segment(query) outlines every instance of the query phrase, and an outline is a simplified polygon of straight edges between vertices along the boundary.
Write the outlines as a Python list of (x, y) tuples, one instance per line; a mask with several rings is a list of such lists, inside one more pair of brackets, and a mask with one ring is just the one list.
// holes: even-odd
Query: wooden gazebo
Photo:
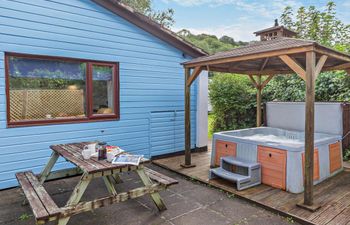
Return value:
[(346, 70), (350, 75), (350, 55), (345, 54), (323, 46), (314, 41), (293, 38), (294, 32), (276, 24), (275, 27), (270, 28), (254, 33), (261, 36), (261, 41), (252, 43), (246, 46), (207, 56), (200, 57), (184, 63), (185, 73), (185, 161), (182, 167), (192, 167), (191, 161), (190, 104), (190, 87), (203, 70), (248, 75), (257, 90), (257, 112), (256, 125), (261, 127), (261, 98), (262, 90), (271, 79), (276, 75), (292, 74), (295, 73), (303, 79), (306, 83), (305, 110), (305, 154), (304, 185), (305, 189), (303, 206), (312, 209), (316, 207), (313, 202), (314, 135), (314, 112), (315, 90), (315, 81), (317, 77), (322, 71), (340, 70)]

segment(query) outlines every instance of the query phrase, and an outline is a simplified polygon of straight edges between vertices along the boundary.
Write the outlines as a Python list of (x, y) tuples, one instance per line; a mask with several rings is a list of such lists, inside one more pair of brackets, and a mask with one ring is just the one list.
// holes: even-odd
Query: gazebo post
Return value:
[(316, 71), (315, 73), (316, 65), (316, 53), (313, 51), (306, 53), (306, 72), (305, 81), (306, 85), (305, 108), (305, 160), (304, 189), (305, 187), (304, 196), (304, 206), (313, 206), (313, 182), (314, 160), (314, 111), (315, 91), (315, 87)]
[(262, 111), (261, 107), (262, 97), (262, 92), (261, 79), (261, 75), (258, 75), (257, 78), (257, 97), (256, 95), (257, 100), (256, 111), (257, 109), (256, 116), (256, 126), (259, 127), (261, 126)]
[(191, 126), (190, 119), (191, 121), (190, 114), (191, 114), (190, 111), (191, 111), (190, 104), (191, 99), (190, 98), (191, 93), (190, 92), (190, 87), (192, 87), (188, 85), (187, 82), (190, 76), (190, 68), (185, 68), (185, 114), (185, 163), (180, 165), (184, 166), (182, 167), (186, 167), (191, 165)]
[(191, 91), (191, 85), (195, 80), (198, 76), (202, 70), (202, 68), (200, 67), (195, 67), (191, 75), (191, 70), (189, 67), (185, 67), (185, 83), (184, 81), (185, 87), (184, 86), (185, 96), (185, 163), (181, 164), (182, 167), (187, 168), (195, 167), (195, 164), (192, 164), (191, 159), (191, 104), (191, 97), (190, 99)]

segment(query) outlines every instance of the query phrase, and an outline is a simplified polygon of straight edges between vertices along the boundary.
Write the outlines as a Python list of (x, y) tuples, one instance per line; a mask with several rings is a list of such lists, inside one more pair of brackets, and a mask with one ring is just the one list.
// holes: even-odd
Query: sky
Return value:
[[(183, 29), (187, 29), (196, 34), (202, 33), (213, 34), (219, 37), (226, 35), (232, 37), (237, 41), (245, 41), (258, 40), (252, 32), (270, 27), (274, 25), (274, 19), (279, 18), (286, 6), (290, 6), (296, 9), (302, 6), (308, 6), (313, 5), (320, 9), (324, 8), (328, 0), (153, 0), (153, 7), (157, 10), (163, 10), (167, 8), (171, 8), (175, 10), (174, 18), (177, 23), (170, 29), (177, 31)], [(350, 0), (334, 0), (337, 6), (337, 17), (347, 24), (350, 24)]]

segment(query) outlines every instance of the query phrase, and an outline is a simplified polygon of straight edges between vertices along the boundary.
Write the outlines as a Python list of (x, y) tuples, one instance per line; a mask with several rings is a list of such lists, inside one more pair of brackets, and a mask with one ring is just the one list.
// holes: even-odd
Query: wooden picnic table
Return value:
[[(96, 158), (91, 158), (87, 160), (83, 158), (81, 153), (84, 147), (89, 142), (81, 142), (83, 143), (63, 144), (50, 146), (53, 152), (47, 164), (41, 173), (37, 177), (30, 171), (17, 173), (16, 176), (29, 203), (38, 224), (43, 224), (49, 221), (57, 220), (59, 225), (66, 225), (71, 216), (84, 212), (116, 203), (139, 197), (144, 195), (149, 194), (159, 211), (167, 209), (158, 192), (165, 189), (169, 186), (178, 182), (171, 178), (145, 167), (144, 164), (150, 160), (143, 159), (138, 166), (130, 165), (115, 165), (104, 160), (99, 160)], [(82, 171), (81, 177), (65, 206), (59, 208), (46, 191), (42, 185), (50, 175), (53, 167), (58, 159), (61, 156), (75, 165)], [(106, 197), (100, 198), (85, 202), (79, 202), (91, 180), (96, 178), (102, 178), (109, 193)], [(118, 193), (114, 186), (121, 182), (120, 173), (134, 171), (139, 175), (144, 186), (130, 190), (126, 192)]]

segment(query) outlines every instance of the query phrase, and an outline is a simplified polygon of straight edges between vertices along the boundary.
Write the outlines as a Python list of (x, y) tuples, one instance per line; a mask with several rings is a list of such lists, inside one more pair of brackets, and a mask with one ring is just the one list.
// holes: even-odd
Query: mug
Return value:
[(91, 153), (92, 154), (96, 153), (96, 143), (92, 143), (92, 144), (85, 145), (83, 149), (84, 150), (89, 150)]
[(90, 150), (88, 149), (86, 149), (82, 151), (82, 155), (85, 160), (90, 159), (90, 158), (92, 154)]
[(110, 152), (107, 152), (107, 160), (108, 162), (112, 162), (112, 160), (113, 160), (115, 156), (114, 153)]

